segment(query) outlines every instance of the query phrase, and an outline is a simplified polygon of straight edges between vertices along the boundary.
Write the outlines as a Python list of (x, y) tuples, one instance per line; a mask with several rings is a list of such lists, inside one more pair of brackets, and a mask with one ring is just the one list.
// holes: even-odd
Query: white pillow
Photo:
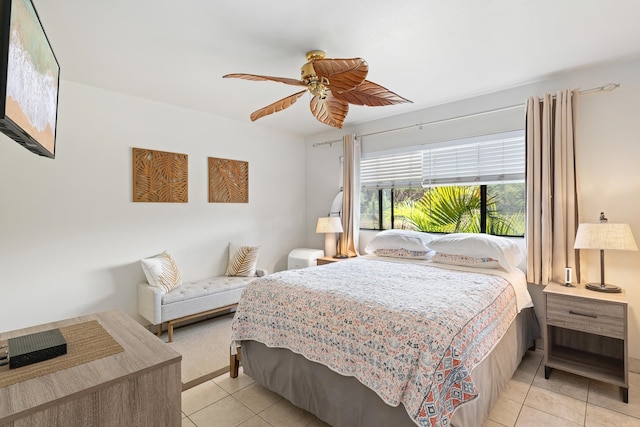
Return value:
[(147, 258), (141, 259), (141, 265), (148, 282), (150, 285), (161, 288), (164, 292), (168, 292), (182, 285), (181, 275), (173, 258), (168, 251), (165, 251), (160, 254)]
[(471, 256), (440, 253), (436, 252), (432, 259), (433, 262), (445, 264), (477, 268), (482, 268), (497, 269), (501, 267), (498, 261), (492, 258), (471, 257)]
[(405, 258), (412, 259), (430, 259), (436, 252), (431, 250), (425, 251), (419, 251), (404, 249), (376, 249), (374, 253), (378, 256), (387, 257)]
[(439, 253), (465, 256), (481, 258), (492, 258), (498, 261), (501, 267), (509, 272), (514, 271), (519, 263), (525, 258), (516, 243), (506, 238), (502, 237), (478, 233), (451, 233), (438, 238), (429, 243), (429, 247)]
[(401, 253), (403, 249), (406, 253), (414, 253), (419, 255), (413, 257), (428, 258), (432, 249), (427, 245), (434, 239), (434, 236), (423, 232), (408, 230), (391, 229), (380, 232), (366, 245), (365, 252), (382, 256), (399, 256), (397, 255), (389, 255), (392, 253)]
[(226, 272), (226, 276), (236, 276), (251, 277), (256, 275), (257, 262), (259, 250), (259, 246), (240, 245), (236, 243), (230, 242), (229, 245), (229, 260)]

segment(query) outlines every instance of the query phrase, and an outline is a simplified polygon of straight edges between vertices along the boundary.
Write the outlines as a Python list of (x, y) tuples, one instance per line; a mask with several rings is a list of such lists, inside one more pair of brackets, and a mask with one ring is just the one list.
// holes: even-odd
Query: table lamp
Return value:
[(316, 233), (325, 233), (325, 256), (331, 256), (336, 257), (337, 249), (337, 233), (343, 232), (341, 221), (340, 217), (332, 217), (328, 216), (318, 218), (316, 230)]
[(583, 223), (579, 224), (574, 245), (574, 249), (596, 249), (600, 250), (600, 264), (601, 270), (600, 283), (589, 283), (585, 285), (586, 288), (595, 291), (616, 293), (621, 292), (621, 288), (617, 286), (605, 283), (604, 272), (604, 250), (629, 250), (638, 251), (630, 226), (627, 224), (620, 224), (608, 223), (604, 213), (601, 213), (599, 223)]

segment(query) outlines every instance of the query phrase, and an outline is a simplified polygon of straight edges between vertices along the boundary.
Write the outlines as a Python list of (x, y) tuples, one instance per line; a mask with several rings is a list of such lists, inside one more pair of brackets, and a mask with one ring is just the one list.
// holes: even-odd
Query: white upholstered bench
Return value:
[(161, 288), (149, 285), (146, 281), (138, 284), (138, 313), (152, 324), (158, 326), (158, 337), (162, 334), (163, 323), (167, 322), (168, 341), (173, 342), (173, 328), (176, 323), (221, 312), (236, 306), (240, 298), (242, 291), (247, 284), (259, 276), (265, 275), (267, 271), (258, 269), (255, 277), (242, 277), (218, 276), (196, 281), (185, 282), (179, 287), (167, 293), (163, 293)]
[(257, 256), (259, 247), (254, 247), (229, 243), (229, 262), (226, 274), (196, 281), (182, 282), (180, 273), (174, 260), (168, 251), (140, 261), (147, 280), (138, 284), (137, 295), (138, 314), (158, 327), (158, 336), (162, 335), (163, 324), (167, 322), (168, 341), (173, 342), (173, 329), (175, 324), (181, 322), (221, 312), (235, 307), (239, 301), (244, 287), (256, 278), (267, 274), (266, 270), (256, 268)]

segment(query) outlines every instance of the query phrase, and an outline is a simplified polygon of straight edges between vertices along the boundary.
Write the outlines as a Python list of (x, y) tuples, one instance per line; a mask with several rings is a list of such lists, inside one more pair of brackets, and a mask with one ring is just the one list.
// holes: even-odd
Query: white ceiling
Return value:
[[(259, 82), (221, 78), (227, 73), (248, 73), (296, 78), (309, 50), (322, 49), (332, 58), (362, 57), (369, 63), (369, 79), (411, 100), (413, 104), (379, 107), (351, 106), (344, 124), (363, 122), (516, 86), (566, 71), (624, 58), (640, 56), (640, 0), (329, 0), (319, 1), (211, 0), (33, 0), (61, 67), (62, 79), (185, 107), (250, 123), (250, 113), (300, 89), (275, 82)], [(268, 126), (305, 136), (328, 129), (310, 114), (308, 96), (303, 96), (290, 108), (258, 120), (254, 125)]]

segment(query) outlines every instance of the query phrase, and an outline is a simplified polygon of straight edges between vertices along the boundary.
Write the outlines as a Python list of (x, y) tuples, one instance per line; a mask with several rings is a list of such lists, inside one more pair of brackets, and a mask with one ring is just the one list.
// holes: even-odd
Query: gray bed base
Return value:
[[(283, 348), (270, 348), (256, 341), (243, 341), (241, 345), (243, 372), (261, 385), (277, 393), (295, 405), (315, 415), (333, 427), (387, 427), (416, 426), (402, 405), (392, 407), (383, 402), (375, 392), (364, 386), (355, 378), (342, 376), (323, 365), (310, 361), (302, 356)], [(522, 311), (493, 350), (471, 373), (479, 392), (477, 398), (457, 408), (451, 421), (452, 425), (458, 427), (479, 427), (487, 418), (490, 410), (506, 384), (517, 368), (525, 352), (534, 345), (534, 340), (540, 336), (540, 331), (534, 311), (530, 308)]]

